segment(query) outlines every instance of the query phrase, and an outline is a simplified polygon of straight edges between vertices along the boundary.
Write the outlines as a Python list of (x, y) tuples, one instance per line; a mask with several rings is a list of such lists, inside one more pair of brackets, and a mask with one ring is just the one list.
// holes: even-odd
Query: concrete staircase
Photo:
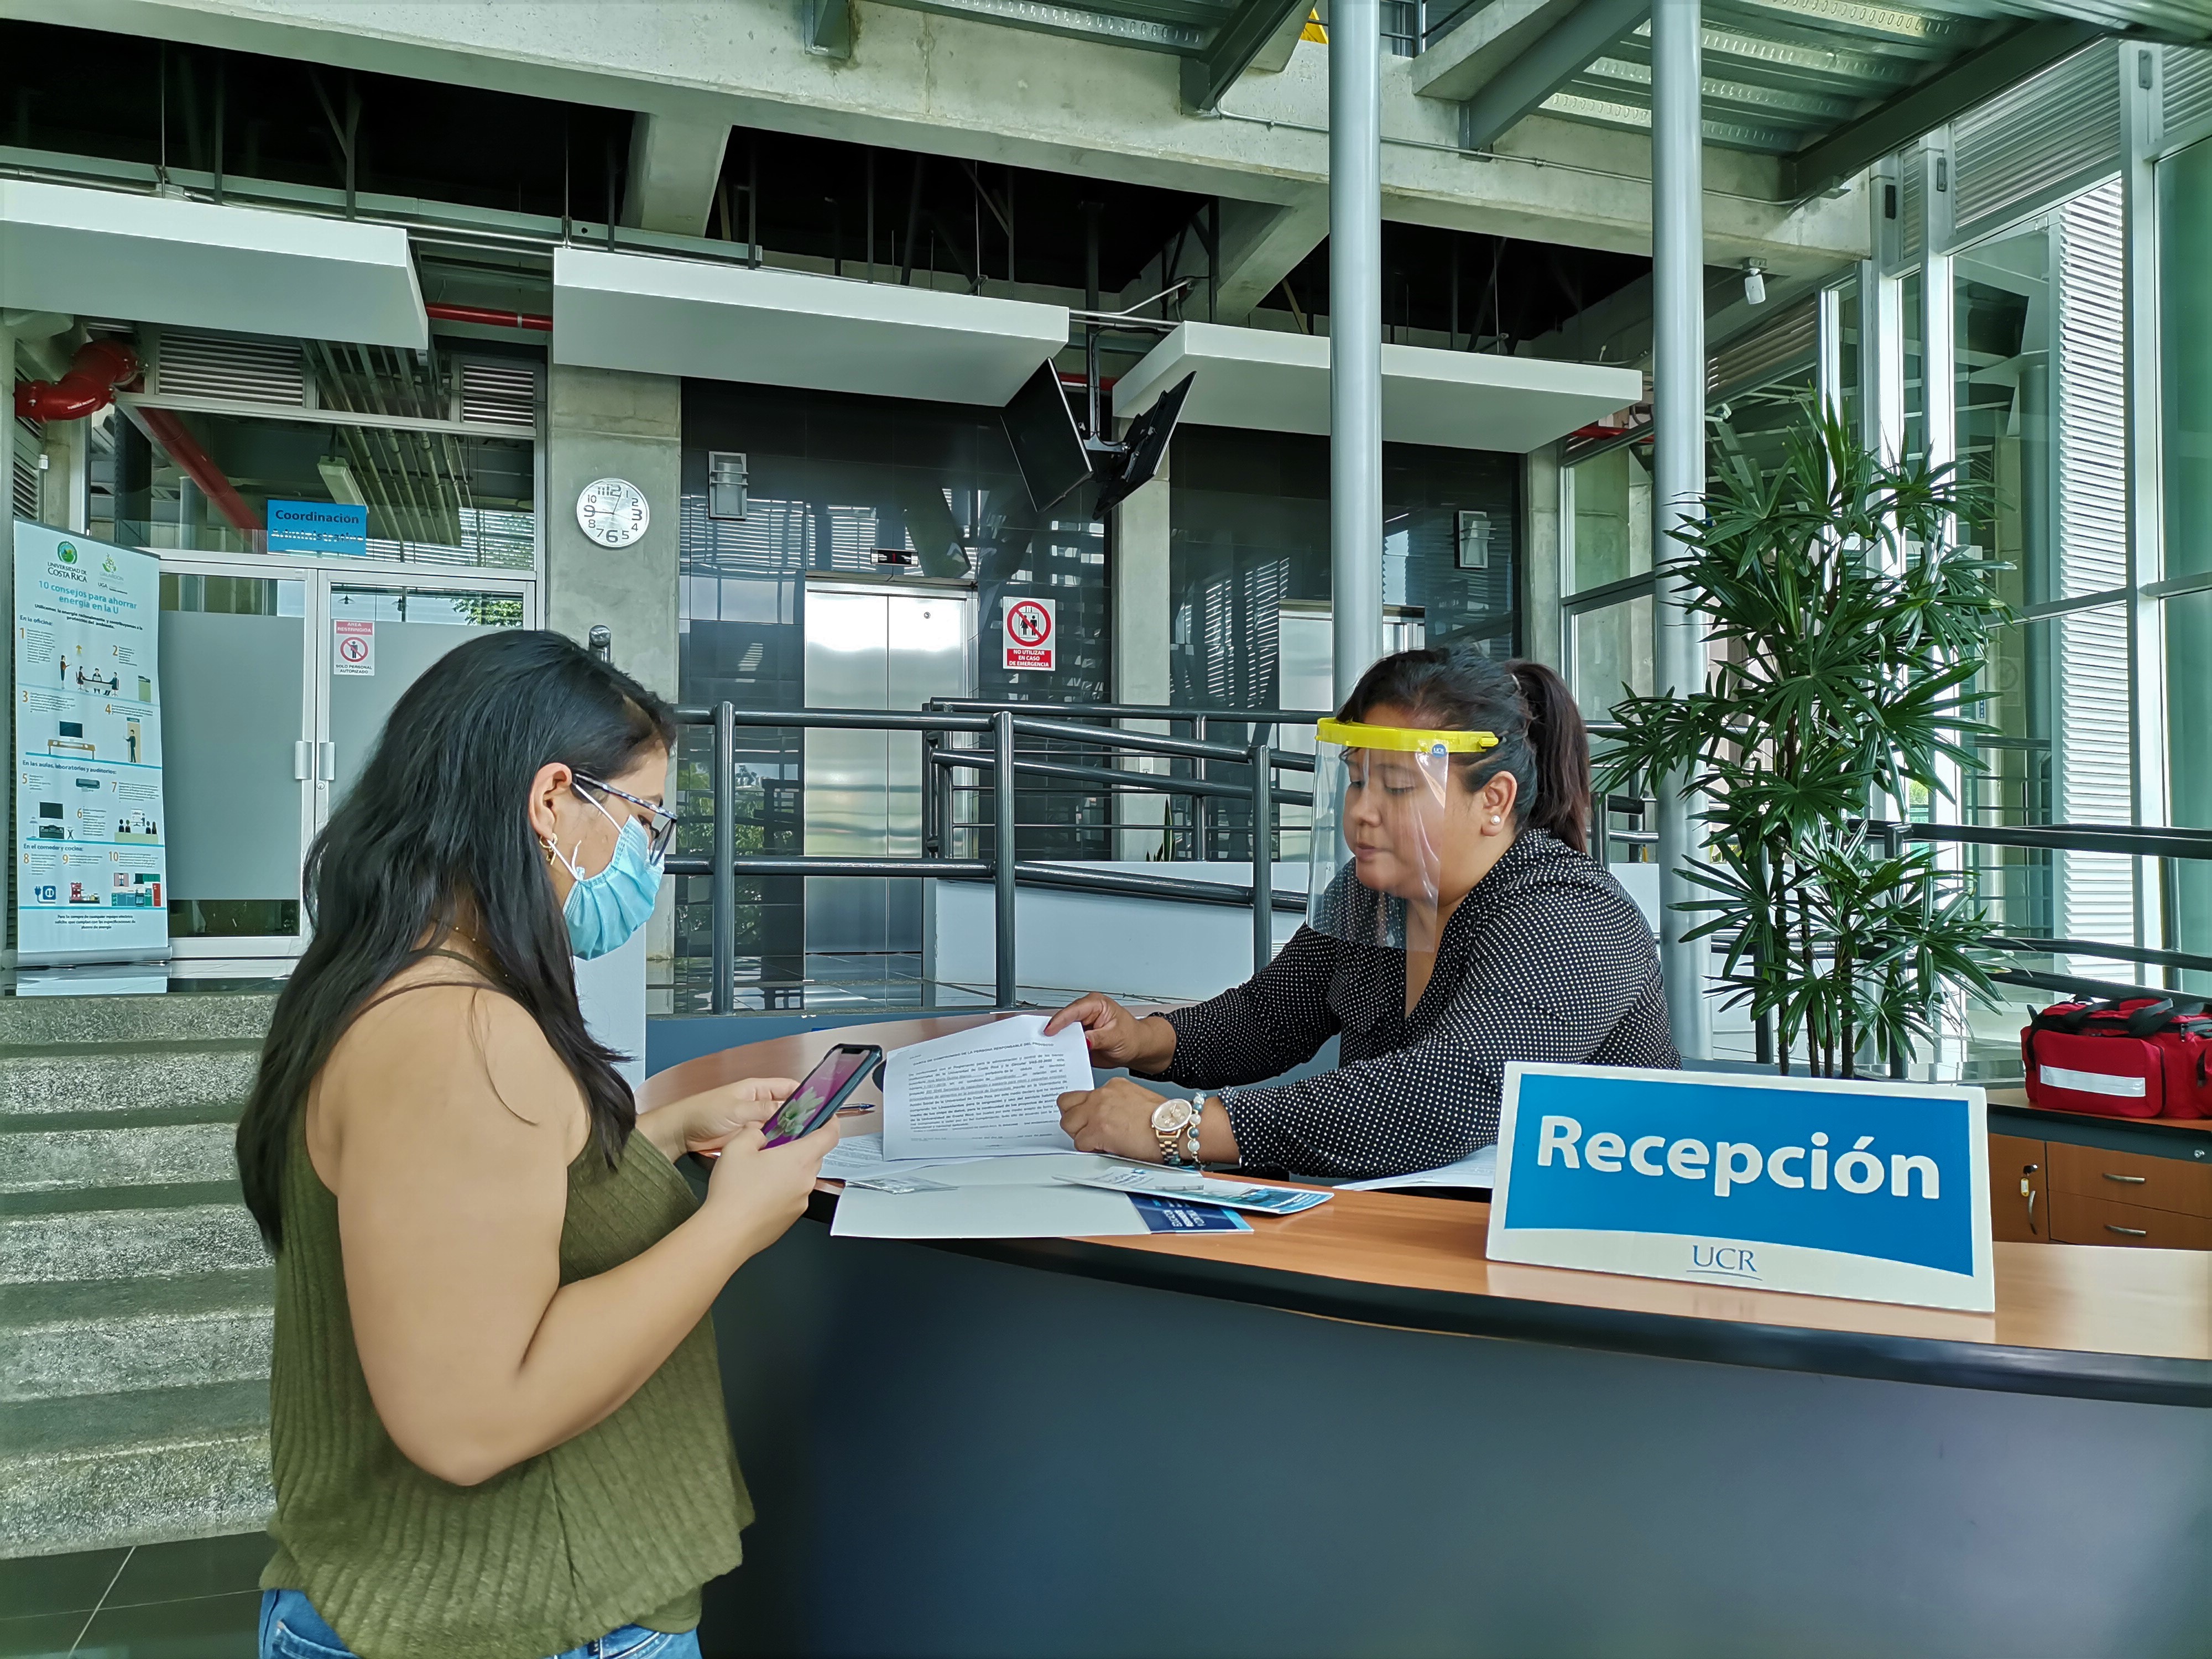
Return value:
[(266, 1395), (274, 1280), (257, 1232), (240, 1201), (231, 1142), (274, 1003), (274, 991), (258, 988), (149, 996), (0, 998), (0, 1559), (252, 1531), (264, 1524), (270, 1508)]

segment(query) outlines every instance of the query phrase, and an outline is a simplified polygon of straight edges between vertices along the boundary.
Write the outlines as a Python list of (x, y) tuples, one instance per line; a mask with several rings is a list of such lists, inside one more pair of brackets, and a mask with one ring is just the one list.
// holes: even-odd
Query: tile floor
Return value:
[(57, 1556), (0, 1560), (0, 1659), (252, 1659), (257, 1649), (258, 1577), (271, 1552), (266, 1535), (258, 1534)]

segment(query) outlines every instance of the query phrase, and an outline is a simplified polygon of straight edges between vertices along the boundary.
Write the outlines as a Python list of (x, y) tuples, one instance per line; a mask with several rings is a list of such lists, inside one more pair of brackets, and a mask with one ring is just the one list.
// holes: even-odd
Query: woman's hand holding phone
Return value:
[(795, 1079), (785, 1078), (751, 1078), (701, 1091), (640, 1115), (637, 1126), (673, 1161), (685, 1153), (711, 1154), (743, 1129), (765, 1122), (798, 1085)]
[(728, 1230), (740, 1262), (773, 1244), (805, 1211), (823, 1159), (839, 1139), (840, 1127), (834, 1119), (803, 1138), (772, 1147), (765, 1146), (759, 1124), (749, 1124), (731, 1135), (720, 1146), (720, 1155), (715, 1159), (702, 1215), (710, 1215)]

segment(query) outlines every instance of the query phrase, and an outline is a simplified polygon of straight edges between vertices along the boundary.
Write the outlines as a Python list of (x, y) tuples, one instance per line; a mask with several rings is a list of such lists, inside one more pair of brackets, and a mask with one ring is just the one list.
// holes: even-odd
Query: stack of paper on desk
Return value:
[(1018, 1157), (997, 1157), (923, 1169), (927, 1188), (895, 1193), (848, 1186), (839, 1200), (831, 1230), (833, 1237), (914, 1239), (1048, 1237), (1141, 1235), (1151, 1231), (1125, 1193), (1071, 1185), (1063, 1176), (1094, 1174), (1121, 1165), (1099, 1156), (1067, 1152)]

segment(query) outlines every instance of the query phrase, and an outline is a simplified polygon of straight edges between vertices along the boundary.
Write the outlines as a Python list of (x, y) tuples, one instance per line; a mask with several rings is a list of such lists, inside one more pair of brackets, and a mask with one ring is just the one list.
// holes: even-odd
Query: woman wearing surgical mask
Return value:
[[(1126, 1079), (1061, 1097), (1062, 1123), (1079, 1149), (1185, 1164), (1238, 1164), (1259, 1172), (1372, 1177), (1437, 1168), (1467, 1157), (1497, 1138), (1504, 1067), (1516, 1060), (1672, 1067), (1680, 1063), (1668, 1031), (1654, 939), (1635, 902), (1585, 851), (1591, 788), (1587, 733), (1567, 688), (1551, 670), (1530, 662), (1501, 665), (1464, 647), (1401, 652), (1371, 666), (1334, 719), (1318, 727), (1308, 922), (1253, 979), (1203, 1004), (1139, 1019), (1097, 993), (1057, 1013), (1047, 1030), (1081, 1023), (1095, 1061), (1182, 1086), (1180, 1097)], [(1338, 1069), (1285, 1084), (1267, 1082), (1310, 1060), (1329, 1036), (1340, 1038)]]
[[(506, 630), (477, 638), (445, 656), (402, 696), (364, 769), (309, 854), (304, 878), (315, 932), (280, 1000), (237, 1142), (246, 1199), (276, 1257), (277, 1309), (271, 1387), (276, 1555), (265, 1572), (261, 1653), (287, 1659), (423, 1654), (453, 1659), (696, 1656), (700, 1586), (736, 1565), (750, 1510), (732, 1449), (708, 1310), (728, 1277), (799, 1217), (835, 1129), (767, 1150), (758, 1126), (793, 1084), (759, 1079), (639, 1113), (610, 1053), (584, 1027), (570, 960), (616, 950), (652, 915), (673, 819), (664, 806), (673, 722), (661, 700), (559, 635)], [(697, 1203), (672, 1160), (719, 1148), (706, 1200)]]

